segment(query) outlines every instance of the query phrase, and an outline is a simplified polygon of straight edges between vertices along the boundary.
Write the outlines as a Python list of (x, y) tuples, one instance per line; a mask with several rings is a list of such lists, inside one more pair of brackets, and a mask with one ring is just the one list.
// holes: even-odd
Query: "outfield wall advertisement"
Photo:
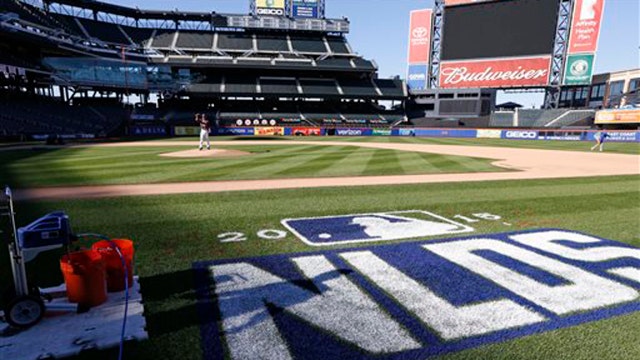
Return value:
[[(449, 128), (404, 128), (400, 129), (368, 128), (332, 128), (310, 127), (224, 127), (213, 130), (216, 135), (249, 136), (317, 136), (333, 135), (338, 136), (391, 136), (414, 137), (451, 138), (472, 138), (522, 140), (573, 141), (594, 141), (595, 130), (556, 130), (506, 129), (471, 129)], [(613, 130), (607, 132), (606, 142), (640, 142), (640, 131), (632, 130), (627, 131)], [(175, 126), (172, 131), (174, 136), (199, 136), (200, 127), (182, 126)], [(151, 128), (137, 131), (134, 135), (141, 136), (155, 136), (166, 135), (156, 126)]]
[(167, 130), (164, 125), (135, 125), (129, 127), (129, 134), (132, 136), (167, 136)]

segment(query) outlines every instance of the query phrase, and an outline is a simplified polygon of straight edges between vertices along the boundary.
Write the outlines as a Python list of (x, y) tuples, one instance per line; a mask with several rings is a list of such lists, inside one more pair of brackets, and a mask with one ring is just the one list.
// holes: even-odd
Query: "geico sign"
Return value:
[(537, 138), (538, 134), (534, 131), (507, 131), (506, 133), (506, 137), (509, 138), (516, 138), (533, 139)]
[(426, 74), (420, 73), (416, 73), (418, 74), (410, 74), (409, 76), (409, 80), (417, 81), (418, 80), (425, 80), (426, 78)]
[(283, 9), (265, 8), (258, 8), (257, 10), (257, 14), (260, 15), (269, 15), (280, 16), (284, 16), (284, 11)]

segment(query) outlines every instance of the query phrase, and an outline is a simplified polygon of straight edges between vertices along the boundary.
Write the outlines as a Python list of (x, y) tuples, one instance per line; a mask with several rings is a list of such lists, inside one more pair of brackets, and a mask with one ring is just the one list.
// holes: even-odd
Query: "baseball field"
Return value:
[[(576, 142), (394, 138), (214, 138), (212, 151), (198, 151), (192, 139), (157, 140), (43, 148), (36, 146), (0, 149), (0, 182), (16, 188), (18, 224), (23, 225), (48, 212), (62, 209), (69, 214), (74, 230), (134, 240), (149, 340), (126, 343), (125, 359), (301, 358), (322, 359), (636, 359), (640, 358), (640, 168), (640, 144), (606, 143), (605, 152), (589, 152), (590, 143)], [(56, 252), (28, 264), (31, 280), (43, 286), (60, 284)], [(10, 282), (6, 249), (0, 249), (1, 284)], [(87, 350), (80, 358), (113, 358), (118, 351)]]

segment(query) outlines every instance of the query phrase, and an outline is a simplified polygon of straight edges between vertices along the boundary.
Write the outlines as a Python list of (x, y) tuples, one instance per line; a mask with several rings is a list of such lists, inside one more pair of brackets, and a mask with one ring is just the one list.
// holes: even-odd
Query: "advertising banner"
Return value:
[(410, 19), (409, 45), (408, 54), (408, 64), (424, 63), (423, 64), (429, 63), (430, 56), (431, 42), (432, 16), (432, 10), (428, 9), (416, 10), (411, 12)]
[(372, 135), (372, 130), (370, 129), (346, 129), (342, 128), (344, 129), (336, 129), (335, 131), (335, 135), (340, 136), (368, 136)]
[(577, 0), (574, 8), (570, 33), (569, 44), (567, 51), (568, 54), (585, 53), (595, 53), (597, 49), (597, 45), (600, 31), (605, 0)]
[(256, 15), (281, 16), (285, 16), (285, 0), (256, 0)]
[(415, 129), (415, 136), (424, 137), (454, 138), (477, 138), (477, 130), (469, 130), (447, 129)]
[(423, 64), (421, 65), (409, 65), (408, 71), (407, 82), (407, 86), (412, 90), (425, 90), (428, 86), (428, 65)]
[(640, 123), (640, 109), (616, 109), (612, 110), (601, 110), (596, 113), (595, 124), (607, 124)]
[[(604, 142), (640, 142), (640, 131), (617, 131), (613, 132), (605, 131), (608, 135)], [(589, 132), (587, 137), (589, 141), (595, 141), (594, 136), (596, 132)]]
[(565, 141), (580, 141), (584, 139), (587, 134), (583, 131), (566, 131), (546, 130), (542, 130), (538, 132), (538, 140), (542, 140)]
[(501, 130), (482, 129), (478, 129), (480, 130), (477, 130), (477, 138), (490, 138), (497, 139), (501, 138), (502, 132)]
[(398, 131), (397, 135), (400, 136), (412, 136), (412, 137), (416, 136), (415, 129), (398, 129)]
[(291, 134), (289, 135), (298, 136), (320, 136), (322, 133), (320, 128), (295, 127), (291, 129)]
[(454, 61), (442, 62), (440, 70), (440, 88), (499, 88), (544, 86), (548, 85), (551, 62), (551, 56), (537, 56), (535, 57), (509, 58), (486, 60)]
[(318, 18), (319, 16), (318, 4), (318, 0), (292, 0), (292, 11), (293, 17), (302, 18)]
[(217, 134), (220, 135), (234, 135), (241, 136), (250, 135), (254, 135), (254, 128), (250, 127), (250, 128), (231, 127), (229, 128), (219, 128), (215, 129)]
[(284, 127), (257, 127), (253, 129), (256, 136), (268, 136), (283, 135), (285, 134), (284, 129)]
[(177, 126), (173, 129), (174, 131), (174, 135), (179, 136), (199, 136), (200, 132), (200, 128), (197, 126)]
[(135, 136), (164, 136), (168, 134), (164, 125), (152, 125), (150, 126), (132, 126), (129, 128), (130, 132), (129, 131), (130, 135)]
[(505, 139), (528, 140), (537, 140), (538, 138), (538, 132), (533, 130), (504, 130), (502, 133), (502, 138)]
[(372, 135), (375, 136), (390, 136), (392, 135), (392, 131), (389, 129), (373, 129), (372, 131)]
[(587, 85), (591, 84), (593, 72), (594, 59), (595, 55), (593, 54), (575, 54), (573, 55), (569, 55), (567, 58), (563, 80), (563, 85)]

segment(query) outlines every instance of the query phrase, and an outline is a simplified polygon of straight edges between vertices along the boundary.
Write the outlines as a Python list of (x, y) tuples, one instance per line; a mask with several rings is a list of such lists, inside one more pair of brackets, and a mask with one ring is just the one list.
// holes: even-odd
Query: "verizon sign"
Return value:
[(572, 19), (572, 23), (568, 50), (568, 54), (585, 53), (594, 53), (596, 52), (605, 0), (576, 0)]
[(410, 23), (409, 44), (408, 56), (409, 64), (415, 64), (419, 63), (423, 64), (429, 62), (431, 45), (432, 12), (430, 9), (411, 11)]
[(440, 69), (440, 88), (491, 88), (544, 86), (548, 85), (551, 60), (551, 56), (540, 56), (536, 57), (510, 58), (502, 59), (443, 62)]

